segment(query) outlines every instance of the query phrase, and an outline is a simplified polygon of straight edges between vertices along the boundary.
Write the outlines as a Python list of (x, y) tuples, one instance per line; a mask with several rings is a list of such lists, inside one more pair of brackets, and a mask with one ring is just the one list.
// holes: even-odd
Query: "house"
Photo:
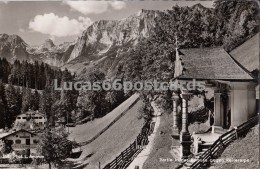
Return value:
[[(238, 62), (248, 70), (251, 72), (257, 70), (259, 71), (260, 67), (259, 68), (260, 59), (259, 55), (260, 51), (260, 43), (259, 45), (260, 39), (260, 33), (255, 34), (253, 37), (246, 41), (242, 44), (230, 52), (230, 55)], [(257, 112), (260, 112), (259, 103), (259, 84), (256, 88), (257, 106)]]
[(22, 154), (33, 155), (37, 154), (37, 145), (39, 141), (39, 137), (36, 134), (26, 130), (22, 129), (11, 133), (7, 134), (3, 137), (1, 139), (5, 142), (10, 144), (13, 150), (22, 155)]
[[(182, 84), (194, 81), (199, 82), (203, 82), (205, 86), (211, 88), (214, 92), (214, 123), (212, 127), (212, 133), (224, 132), (227, 129), (238, 126), (256, 114), (256, 91), (257, 81), (247, 69), (240, 64), (228, 53), (222, 47), (210, 48), (202, 48), (180, 49), (176, 46), (176, 55), (174, 80)], [(188, 105), (189, 101), (192, 95), (192, 91), (187, 88), (181, 88), (173, 92), (173, 132), (178, 134), (178, 126), (179, 126), (177, 118), (180, 113), (182, 118), (181, 130), (179, 134), (180, 142), (181, 145), (179, 151), (180, 158), (187, 158), (190, 153), (190, 147), (192, 143), (191, 139), (191, 135), (188, 130), (188, 112), (189, 114)], [(177, 107), (181, 103), (181, 113)]]
[(46, 125), (47, 119), (45, 115), (37, 111), (35, 111), (29, 110), (28, 112), (21, 114), (17, 116), (14, 124), (14, 128), (15, 128), (22, 129), (20, 128), (29, 129), (44, 129)]

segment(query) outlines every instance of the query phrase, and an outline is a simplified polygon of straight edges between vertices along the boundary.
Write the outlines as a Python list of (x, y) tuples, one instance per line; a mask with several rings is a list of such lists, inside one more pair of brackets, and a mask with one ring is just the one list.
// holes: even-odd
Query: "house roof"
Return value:
[(193, 79), (212, 80), (216, 80), (247, 81), (254, 80), (254, 79), (245, 68), (238, 63), (221, 47), (215, 48), (197, 48), (183, 49), (179, 50), (179, 61), (176, 56), (176, 62), (182, 62), (181, 63), (181, 73), (177, 74), (176, 78), (181, 79)]
[(33, 114), (37, 114), (45, 117), (46, 116), (38, 111), (37, 111), (30, 110), (26, 112), (19, 115), (18, 116), (24, 115), (28, 115), (28, 114), (32, 115)]
[(0, 139), (10, 134), (11, 133), (0, 133)]
[(2, 139), (3, 139), (11, 135), (13, 135), (19, 132), (24, 132), (29, 133), (33, 135), (37, 135), (36, 134), (31, 132), (24, 129), (23, 129), (16, 131), (8, 134), (1, 138)]
[(257, 34), (230, 52), (230, 55), (240, 63), (247, 69), (250, 71), (257, 69), (259, 70), (259, 47), (260, 49), (259, 38), (260, 34), (258, 32)]

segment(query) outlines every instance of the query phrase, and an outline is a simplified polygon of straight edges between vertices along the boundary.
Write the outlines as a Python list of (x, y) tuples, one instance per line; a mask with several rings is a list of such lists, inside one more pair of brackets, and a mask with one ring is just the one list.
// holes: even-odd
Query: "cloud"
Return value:
[(33, 30), (34, 31), (53, 36), (60, 37), (70, 36), (79, 34), (92, 24), (92, 22), (90, 18), (80, 16), (78, 19), (70, 19), (66, 16), (60, 17), (54, 14), (55, 13), (50, 13), (48, 14), (38, 15), (34, 17), (34, 19), (30, 21), (29, 25), (29, 29)]
[(70, 6), (71, 8), (72, 9), (77, 11), (85, 15), (92, 14), (98, 14), (103, 13), (109, 10), (109, 8), (111, 8), (115, 10), (120, 10), (126, 7), (126, 3), (122, 1), (65, 1), (64, 3)]
[(6, 0), (2, 0), (4, 1), (0, 1), (0, 3), (2, 3), (7, 4), (9, 2)]
[(110, 2), (110, 5), (116, 10), (120, 10), (126, 7), (126, 3), (121, 1), (114, 1)]
[(22, 33), (26, 31), (22, 28), (19, 28), (19, 32), (23, 32)]

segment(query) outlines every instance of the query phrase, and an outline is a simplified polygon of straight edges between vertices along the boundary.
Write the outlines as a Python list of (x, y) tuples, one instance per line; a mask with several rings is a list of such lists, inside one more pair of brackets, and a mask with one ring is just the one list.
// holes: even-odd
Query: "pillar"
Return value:
[(179, 97), (178, 95), (174, 93), (172, 98), (173, 102), (173, 130), (177, 132), (178, 132), (178, 124), (179, 126), (178, 121), (178, 106), (177, 108), (178, 104)]
[(190, 147), (192, 143), (191, 140), (191, 136), (188, 130), (188, 101), (190, 97), (190, 94), (188, 93), (183, 93), (182, 95), (181, 93), (182, 101), (182, 128), (180, 138), (181, 146), (180, 151), (181, 149), (181, 158), (183, 159), (187, 159), (191, 152), (190, 151)]
[(228, 99), (227, 108), (227, 112), (226, 110), (227, 114), (226, 118), (227, 120), (226, 119), (227, 122), (227, 126), (225, 127), (229, 128), (230, 127), (231, 119), (231, 92), (228, 92)]
[(256, 114), (256, 93), (255, 91), (256, 83), (252, 82), (232, 82), (231, 85), (231, 127), (234, 127), (239, 125), (247, 121), (248, 119)]
[(221, 93), (220, 93), (216, 90), (215, 89), (214, 96), (214, 123), (212, 127), (212, 133), (215, 133), (216, 129), (223, 129), (223, 123), (224, 119), (223, 114), (223, 104), (221, 98)]

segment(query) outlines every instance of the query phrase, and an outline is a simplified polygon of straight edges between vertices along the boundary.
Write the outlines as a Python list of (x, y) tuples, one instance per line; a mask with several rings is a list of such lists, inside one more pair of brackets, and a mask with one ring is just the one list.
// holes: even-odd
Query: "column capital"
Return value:
[(220, 97), (222, 93), (218, 92), (213, 94), (215, 95), (213, 96), (216, 96)]
[(177, 95), (172, 95), (172, 100), (174, 101), (178, 101), (179, 100), (179, 96)]
[(189, 100), (191, 96), (191, 94), (189, 93), (182, 93), (181, 96), (181, 98), (185, 100)]
[(216, 93), (220, 93), (220, 89), (216, 86), (214, 86), (210, 88), (214, 91), (214, 95)]

